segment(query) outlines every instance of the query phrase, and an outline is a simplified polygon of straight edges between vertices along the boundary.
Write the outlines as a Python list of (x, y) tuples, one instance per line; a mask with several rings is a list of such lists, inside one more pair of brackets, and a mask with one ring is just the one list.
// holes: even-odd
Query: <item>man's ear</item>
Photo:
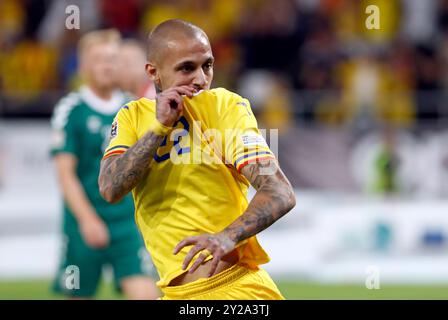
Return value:
[(150, 62), (148, 62), (145, 66), (145, 68), (146, 72), (149, 77), (154, 83), (157, 87), (160, 87), (161, 82), (158, 70), (154, 64)]

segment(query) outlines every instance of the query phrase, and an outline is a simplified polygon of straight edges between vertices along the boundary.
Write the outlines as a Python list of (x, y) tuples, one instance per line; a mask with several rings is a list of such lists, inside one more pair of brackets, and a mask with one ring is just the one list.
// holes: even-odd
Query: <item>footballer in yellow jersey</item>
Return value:
[[(120, 109), (112, 125), (111, 140), (102, 160), (99, 181), (101, 194), (108, 202), (116, 202), (132, 190), (136, 209), (135, 214), (137, 223), (160, 276), (159, 286), (167, 299), (283, 299), (281, 294), (267, 273), (258, 266), (269, 261), (269, 257), (259, 244), (255, 235), (269, 226), (295, 206), (294, 194), (290, 184), (280, 169), (274, 155), (260, 133), (248, 100), (223, 88), (210, 89), (213, 72), (213, 58), (207, 36), (201, 29), (187, 22), (179, 20), (168, 20), (155, 28), (150, 34), (147, 73), (161, 91), (153, 101), (145, 98), (129, 103)], [(246, 196), (249, 183), (258, 190), (252, 201), (248, 203)]]

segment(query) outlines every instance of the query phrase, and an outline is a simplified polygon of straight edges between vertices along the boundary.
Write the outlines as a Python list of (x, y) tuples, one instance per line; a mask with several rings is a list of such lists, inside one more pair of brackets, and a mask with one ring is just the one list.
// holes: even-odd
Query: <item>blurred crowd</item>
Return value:
[[(133, 39), (143, 44), (151, 28), (163, 21), (172, 18), (185, 19), (203, 28), (210, 37), (216, 61), (213, 87), (226, 87), (250, 99), (261, 128), (279, 128), (281, 159), (286, 172), (295, 186), (315, 188), (341, 188), (352, 189), (352, 185), (367, 185), (379, 192), (392, 192), (414, 185), (422, 189), (441, 190), (448, 195), (448, 186), (433, 186), (435, 181), (442, 181), (442, 174), (448, 175), (448, 154), (442, 146), (444, 139), (435, 137), (420, 139), (419, 134), (447, 131), (448, 107), (448, 0), (133, 0), (0, 0), (0, 117), (12, 118), (49, 117), (57, 101), (69, 91), (79, 87), (77, 48), (79, 38), (90, 30), (116, 28), (125, 39)], [(378, 6), (379, 29), (370, 30), (365, 23), (371, 13), (365, 10), (372, 4)], [(369, 168), (374, 171), (371, 183), (355, 182), (357, 168)], [(413, 133), (412, 144), (407, 153), (400, 132)], [(360, 141), (369, 131), (378, 133), (376, 143)], [(413, 182), (398, 183), (398, 171), (405, 170)], [(79, 9), (79, 29), (73, 28), (77, 13), (73, 6)], [(428, 163), (432, 163), (432, 176), (427, 173)], [(431, 188), (421, 187), (425, 178)], [(417, 175), (416, 163), (420, 163), (421, 174)], [(370, 157), (364, 150), (376, 150)], [(360, 166), (365, 156), (366, 166)], [(358, 176), (367, 177), (365, 171)]]
[[(438, 123), (445, 118), (445, 98), (448, 85), (448, 0), (229, 0), (223, 1), (197, 0), (1, 0), (0, 5), (0, 64), (1, 112), (7, 116), (49, 116), (53, 102), (66, 92), (78, 85), (76, 47), (79, 37), (89, 30), (103, 28), (117, 28), (125, 38), (144, 40), (149, 30), (160, 22), (170, 18), (181, 18), (195, 23), (206, 31), (213, 45), (216, 62), (214, 87), (223, 86), (249, 97), (261, 121), (267, 127), (285, 127), (294, 120), (315, 123), (356, 125), (362, 129), (380, 123), (388, 123), (401, 126), (411, 126), (417, 123)], [(374, 3), (380, 10), (380, 30), (366, 29), (366, 7)], [(65, 23), (71, 12), (66, 10), (69, 5), (77, 5), (80, 13), (80, 29), (68, 29)]]

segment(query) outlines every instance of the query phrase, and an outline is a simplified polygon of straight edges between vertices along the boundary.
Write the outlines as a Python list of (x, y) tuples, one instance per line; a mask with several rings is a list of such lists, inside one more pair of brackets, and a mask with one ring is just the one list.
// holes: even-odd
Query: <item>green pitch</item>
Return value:
[[(368, 290), (362, 285), (325, 285), (313, 283), (278, 281), (278, 285), (281, 291), (287, 299), (448, 299), (448, 286), (424, 286), (384, 285), (378, 290)], [(50, 282), (45, 280), (37, 281), (0, 281), (0, 299), (61, 299), (62, 297), (52, 294), (50, 290)], [(112, 284), (108, 283), (103, 283), (99, 290), (98, 299), (121, 299), (122, 297), (113, 290)]]
[(370, 300), (383, 299), (388, 300), (401, 299), (405, 300), (420, 299), (432, 299), (436, 300), (444, 299), (448, 299), (448, 286), (426, 286), (404, 285), (383, 285), (378, 289), (369, 290), (363, 284), (357, 285), (333, 285), (299, 282), (278, 282), (278, 286), (287, 299), (326, 299), (330, 300), (334, 299), (351, 300)]

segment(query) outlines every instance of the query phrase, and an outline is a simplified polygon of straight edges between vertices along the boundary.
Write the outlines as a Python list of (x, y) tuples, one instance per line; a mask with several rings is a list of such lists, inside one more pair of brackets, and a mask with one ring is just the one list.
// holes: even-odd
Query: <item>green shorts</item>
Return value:
[(146, 249), (137, 228), (130, 226), (121, 226), (120, 231), (115, 235), (110, 228), (110, 233), (111, 239), (108, 247), (101, 249), (93, 249), (87, 246), (78, 231), (64, 232), (63, 252), (59, 269), (53, 285), (53, 290), (57, 293), (61, 293), (67, 296), (78, 297), (94, 297), (101, 279), (104, 267), (110, 266), (113, 272), (116, 291), (121, 291), (120, 281), (133, 275), (146, 275), (151, 277), (156, 281), (158, 277), (149, 254)]

